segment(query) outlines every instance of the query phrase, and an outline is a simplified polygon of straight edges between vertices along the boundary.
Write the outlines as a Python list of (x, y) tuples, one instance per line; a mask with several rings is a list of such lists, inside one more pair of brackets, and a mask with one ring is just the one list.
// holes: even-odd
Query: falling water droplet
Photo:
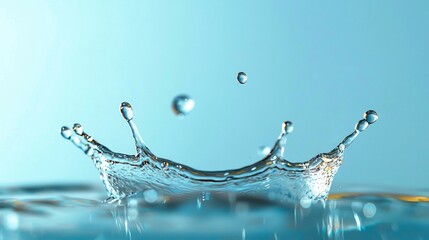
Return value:
[(192, 111), (195, 105), (195, 103), (193, 99), (186, 95), (178, 95), (173, 99), (172, 106), (173, 112), (177, 115), (182, 116), (186, 115)]
[(247, 82), (248, 78), (247, 74), (243, 72), (239, 72), (237, 75), (237, 79), (240, 84), (245, 84)]
[(364, 119), (370, 124), (371, 124), (375, 123), (378, 119), (378, 115), (376, 111), (372, 110), (368, 110), (364, 115)]
[(285, 121), (282, 126), (282, 132), (288, 134), (292, 132), (293, 130), (293, 125), (291, 121)]
[(369, 124), (365, 119), (361, 119), (363, 120), (360, 120), (357, 124), (355, 128), (358, 131), (364, 131), (369, 125)]
[(120, 106), (120, 112), (121, 112), (123, 117), (128, 121), (132, 120), (133, 118), (133, 112), (131, 104), (130, 104), (127, 102), (122, 102)]
[(70, 139), (72, 134), (72, 132), (68, 127), (64, 126), (63, 126), (60, 131), (61, 135), (66, 139)]

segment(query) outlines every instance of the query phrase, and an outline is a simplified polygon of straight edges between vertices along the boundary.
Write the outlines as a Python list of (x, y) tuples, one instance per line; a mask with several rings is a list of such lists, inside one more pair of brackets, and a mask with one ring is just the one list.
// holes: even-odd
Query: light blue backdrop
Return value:
[[(235, 168), (253, 163), (260, 158), (257, 152), (260, 145), (271, 145), (278, 136), (282, 121), (292, 120), (296, 128), (289, 140), (285, 157), (291, 161), (305, 161), (320, 152), (329, 151), (350, 132), (367, 109), (378, 110), (380, 120), (362, 134), (346, 154), (343, 165), (336, 178), (336, 184), (352, 183), (367, 186), (375, 185), (420, 188), (427, 187), (429, 163), (426, 156), (429, 109), (428, 81), (429, 73), (429, 1), (219, 1), (130, 1), (126, 2), (84, 1), (0, 1), (0, 94), (1, 112), (0, 185), (35, 184), (66, 182), (83, 182), (98, 183), (98, 175), (90, 160), (58, 135), (60, 126), (78, 122), (98, 140), (114, 150), (133, 153), (134, 149), (131, 135), (118, 110), (119, 103), (126, 100), (133, 104), (136, 121), (146, 142), (154, 153), (199, 169), (212, 170)], [(171, 112), (171, 100), (180, 93), (190, 94), (196, 101), (195, 109), (184, 119), (177, 118)], [(238, 71), (247, 72), (249, 79), (247, 85), (240, 85), (234, 80)]]

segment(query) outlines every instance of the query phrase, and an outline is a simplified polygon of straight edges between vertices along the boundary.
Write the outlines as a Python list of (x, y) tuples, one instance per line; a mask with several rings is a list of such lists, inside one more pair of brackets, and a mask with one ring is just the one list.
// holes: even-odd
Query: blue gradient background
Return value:
[[(429, 1), (251, 1), (132, 1), (124, 2), (86, 1), (0, 1), (0, 92), (1, 114), (0, 185), (78, 182), (99, 183), (98, 174), (90, 160), (59, 135), (59, 127), (79, 122), (93, 136), (113, 150), (132, 153), (134, 149), (130, 131), (118, 111), (119, 102), (128, 101), (133, 104), (136, 120), (145, 141), (154, 153), (199, 169), (212, 170), (235, 168), (253, 163), (260, 158), (257, 152), (260, 145), (272, 145), (280, 132), (281, 123), (286, 120), (294, 121), (296, 131), (290, 136), (285, 156), (291, 161), (305, 161), (320, 152), (329, 151), (350, 132), (366, 110), (375, 108), (380, 116), (379, 121), (362, 134), (346, 153), (343, 165), (336, 178), (336, 185), (351, 183), (366, 186), (378, 185), (411, 188), (427, 188), (429, 163), (426, 156), (429, 109), (428, 103), (429, 51)], [(171, 114), (171, 99), (182, 93), (191, 95), (196, 101), (195, 109), (183, 120)], [(239, 85), (235, 78), (238, 71), (247, 72), (249, 79), (247, 85)]]

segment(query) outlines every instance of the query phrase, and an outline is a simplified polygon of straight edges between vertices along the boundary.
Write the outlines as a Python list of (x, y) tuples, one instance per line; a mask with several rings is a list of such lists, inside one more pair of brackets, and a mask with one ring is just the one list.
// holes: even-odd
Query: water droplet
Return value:
[(246, 83), (248, 79), (247, 74), (243, 72), (239, 72), (237, 75), (237, 79), (240, 84), (244, 84)]
[(368, 110), (364, 115), (365, 120), (370, 124), (371, 124), (375, 123), (378, 119), (378, 115), (376, 111), (372, 110)]
[(79, 123), (75, 123), (73, 127), (73, 130), (77, 135), (82, 136), (83, 132), (83, 128), (82, 127)]
[(122, 102), (120, 106), (120, 111), (125, 120), (129, 121), (133, 119), (133, 112), (131, 104), (130, 104), (127, 102)]
[(68, 127), (64, 126), (63, 126), (60, 131), (60, 132), (63, 138), (64, 137), (65, 139), (69, 139), (71, 138), (72, 132)]
[(292, 122), (288, 121), (285, 121), (282, 125), (282, 132), (288, 134), (292, 132), (293, 130), (293, 126)]
[(173, 111), (176, 115), (180, 115), (181, 116), (186, 115), (194, 109), (195, 103), (193, 99), (186, 95), (178, 95), (173, 99), (172, 106)]
[(369, 125), (369, 123), (364, 119), (363, 119), (359, 121), (356, 126), (355, 129), (359, 131), (364, 131)]

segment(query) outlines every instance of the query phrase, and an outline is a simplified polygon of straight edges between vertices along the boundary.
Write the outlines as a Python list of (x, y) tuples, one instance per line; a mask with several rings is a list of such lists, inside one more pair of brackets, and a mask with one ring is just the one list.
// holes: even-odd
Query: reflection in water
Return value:
[(94, 239), (98, 240), (121, 239), (274, 239), (429, 239), (429, 191), (421, 194), (401, 194), (379, 193), (369, 191), (331, 194), (328, 201), (316, 203), (303, 201), (295, 204), (275, 202), (262, 198), (224, 193), (191, 194), (172, 197), (159, 195), (153, 192), (143, 193), (123, 199), (115, 204), (107, 204), (102, 202), (103, 191), (89, 186), (46, 186), (3, 189), (0, 198), (0, 240), (35, 239)]

